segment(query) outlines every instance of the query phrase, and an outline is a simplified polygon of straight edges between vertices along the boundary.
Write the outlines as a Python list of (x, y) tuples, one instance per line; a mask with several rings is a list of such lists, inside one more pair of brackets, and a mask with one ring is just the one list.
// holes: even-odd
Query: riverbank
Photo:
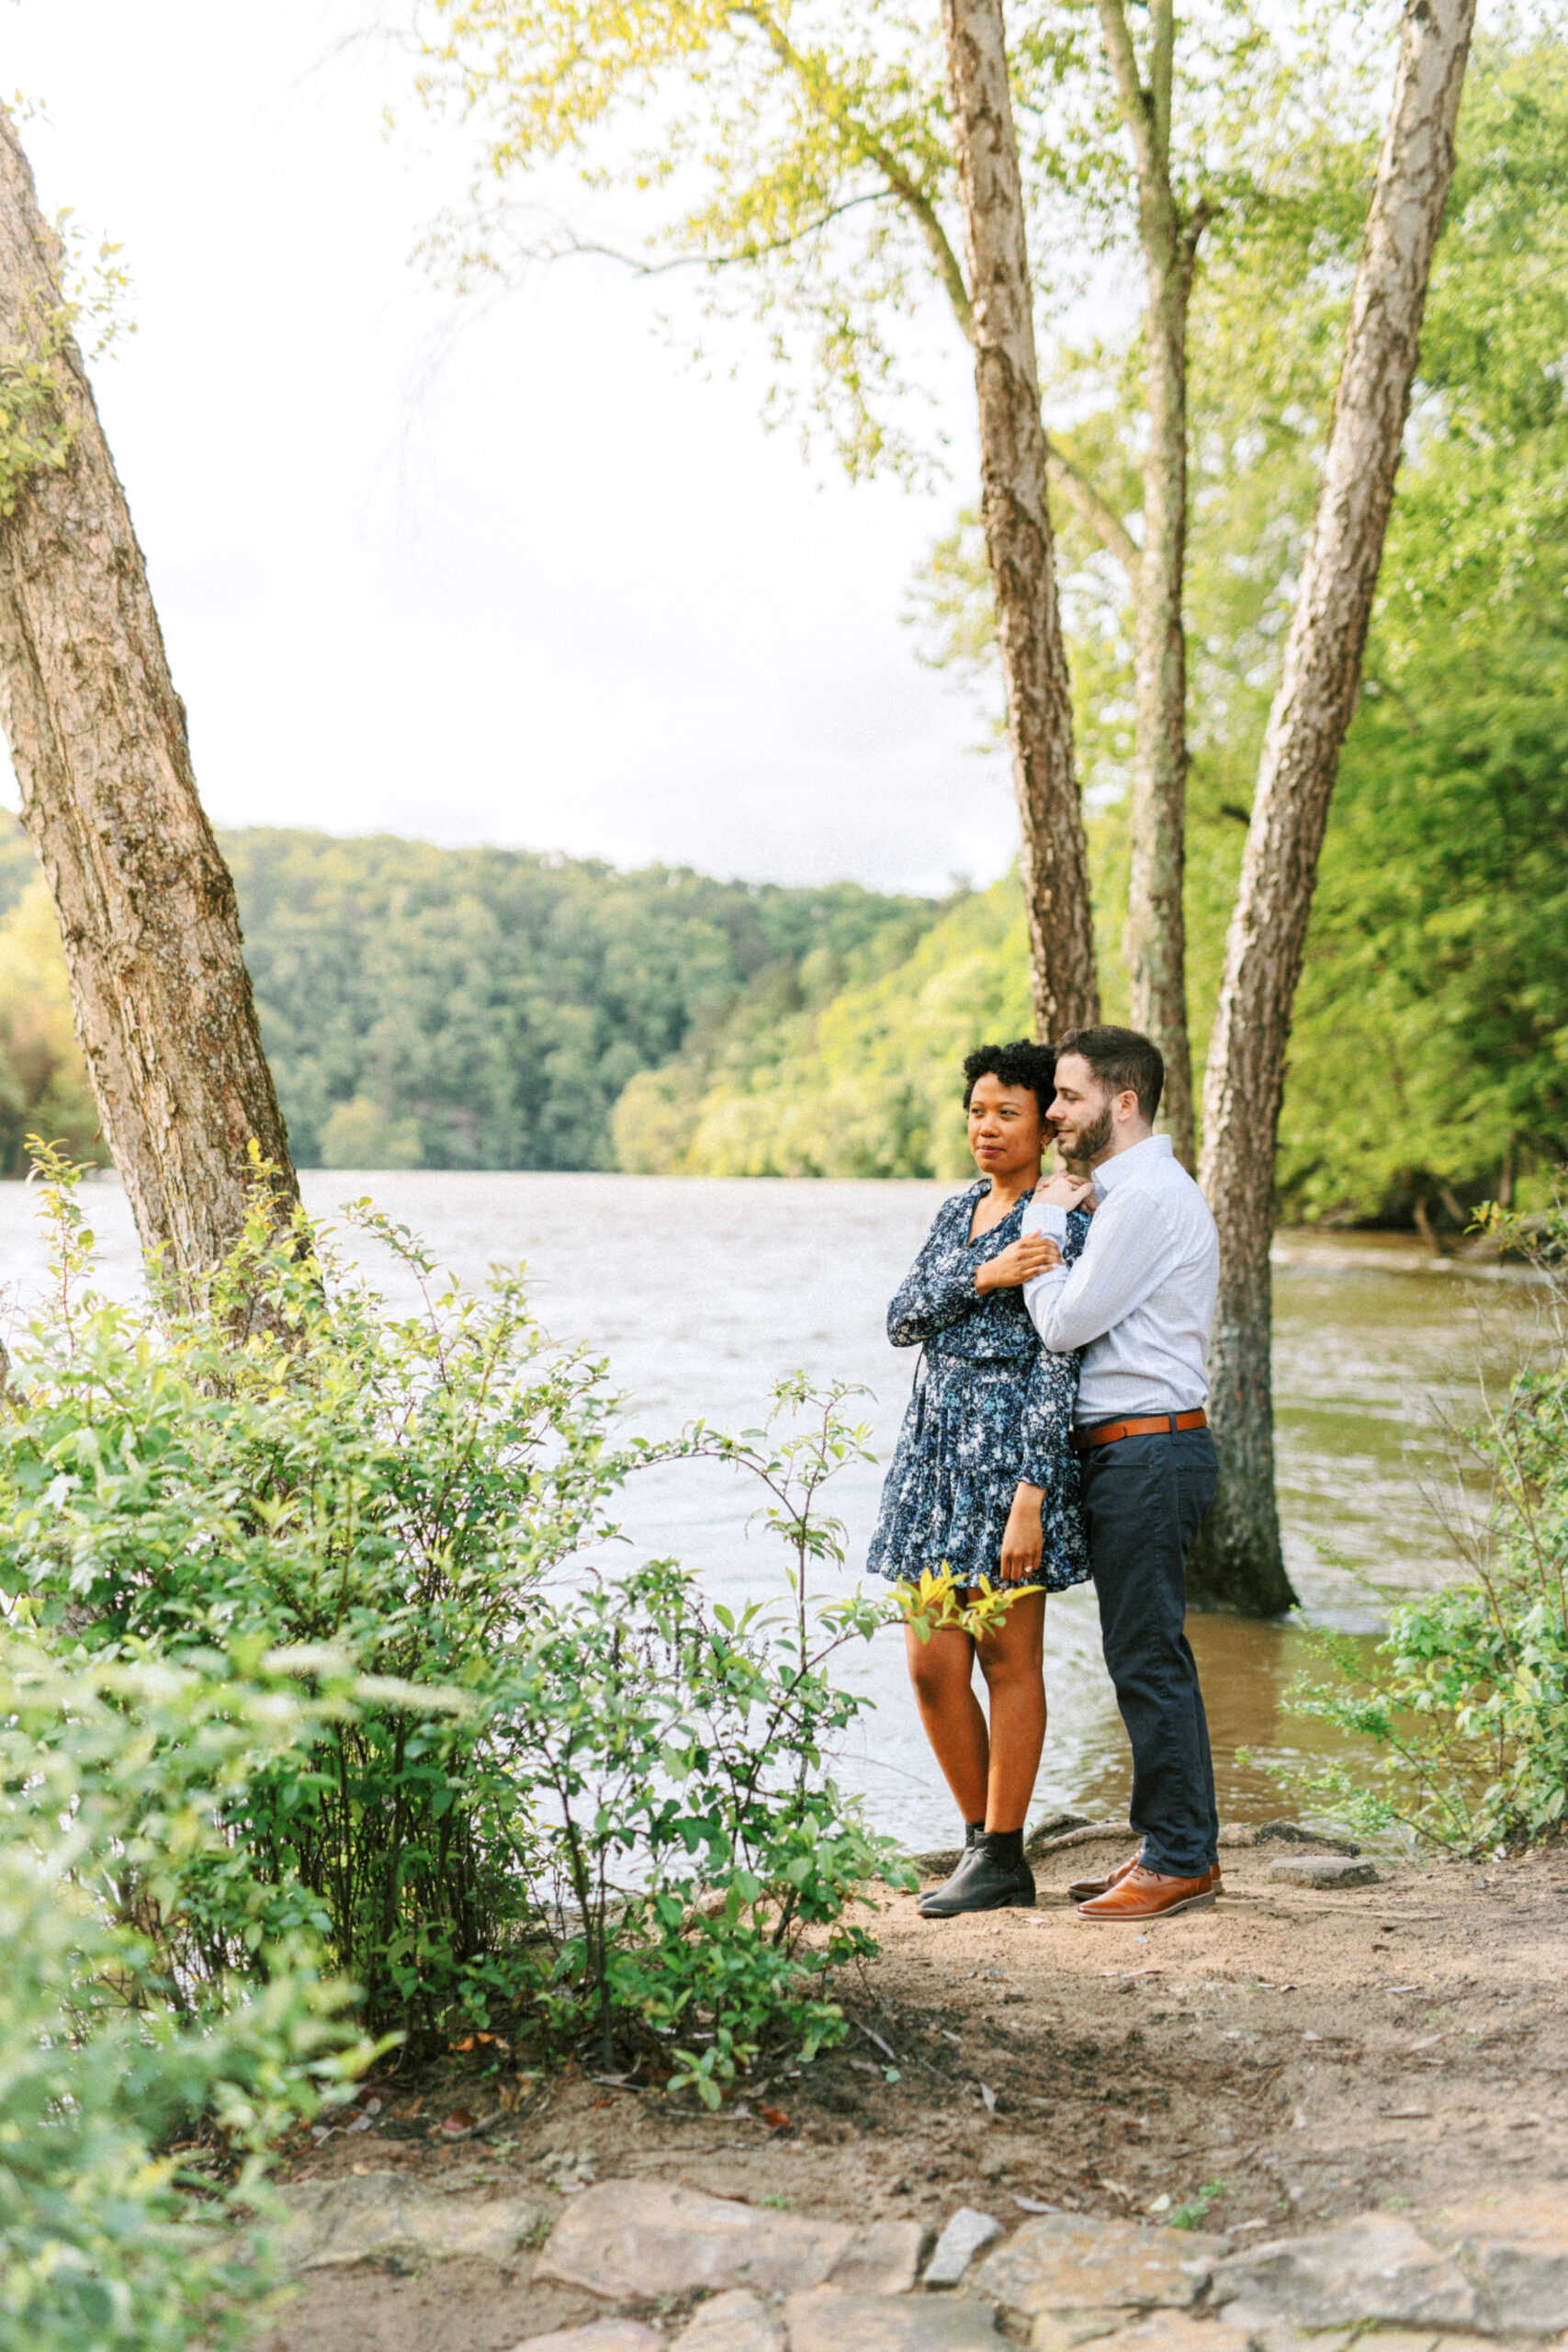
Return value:
[[(964, 2206), (1014, 2232), (1043, 2210), (1160, 2229), (1179, 2215), (1229, 2253), (1374, 2211), (1433, 2222), (1483, 2199), (1568, 2211), (1568, 2004), (1560, 1964), (1568, 1917), (1568, 1847), (1506, 1862), (1376, 1868), (1372, 1884), (1302, 1884), (1302, 1846), (1226, 1843), (1223, 1901), (1139, 1935), (1085, 1924), (1066, 1900), (1066, 1883), (1126, 1850), (1123, 1838), (1055, 1848), (1038, 1863), (1039, 1909), (927, 1923), (907, 1895), (885, 1899), (876, 1926), (881, 1955), (840, 1988), (856, 2029), (847, 2044), (717, 2117), (683, 2113), (659, 2095), (586, 2077), (525, 2087), (467, 2070), (488, 2059), (480, 2049), (416, 2084), (386, 2083), (380, 2110), (298, 2158), (291, 2170), (300, 2259), (318, 2259), (268, 2342), (273, 2352), (489, 2352), (630, 2309), (673, 2337), (693, 2297), (604, 2298), (555, 2277), (540, 2250), (575, 2198), (595, 2182), (669, 2183), (756, 2209), (859, 2223), (911, 2222), (922, 2244)], [(457, 2243), (459, 2216), (474, 2252), (436, 2260), (429, 2233)]]

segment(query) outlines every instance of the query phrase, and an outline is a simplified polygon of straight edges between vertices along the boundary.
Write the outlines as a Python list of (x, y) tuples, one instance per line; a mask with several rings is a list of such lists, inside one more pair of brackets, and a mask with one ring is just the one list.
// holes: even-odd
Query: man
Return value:
[[(1077, 1884), (1080, 1916), (1092, 1920), (1141, 1921), (1213, 1904), (1219, 1887), (1215, 1793), (1204, 1710), (1195, 1662), (1184, 1633), (1186, 1561), (1215, 1488), (1216, 1455), (1206, 1424), (1206, 1351), (1217, 1291), (1218, 1236), (1204, 1197), (1153, 1126), (1163, 1084), (1163, 1060), (1151, 1040), (1132, 1030), (1099, 1026), (1073, 1032), (1059, 1047), (1049, 1121), (1065, 1159), (1093, 1170), (1092, 1181), (1060, 1174), (1038, 1188), (1022, 1226), (1045, 1238), (1047, 1268), (1025, 1286), (1025, 1305), (1046, 1349), (1083, 1351), (1074, 1437), (1106, 1660), (1134, 1758), (1130, 1818), (1143, 1839), (1139, 1852), (1107, 1880)], [(1097, 1204), (1087, 1244), (1070, 1271), (1059, 1262), (1067, 1211), (1093, 1195)]]

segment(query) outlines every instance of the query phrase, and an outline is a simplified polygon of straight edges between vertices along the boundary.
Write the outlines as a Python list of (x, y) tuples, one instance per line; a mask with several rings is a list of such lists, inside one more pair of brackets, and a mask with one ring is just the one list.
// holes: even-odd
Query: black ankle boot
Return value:
[(1004, 1907), (1033, 1907), (1036, 1898), (1035, 1882), (1022, 1856), (1022, 1831), (982, 1832), (967, 1847), (957, 1869), (946, 1882), (921, 1897), (917, 1907), (923, 1917), (942, 1917)]

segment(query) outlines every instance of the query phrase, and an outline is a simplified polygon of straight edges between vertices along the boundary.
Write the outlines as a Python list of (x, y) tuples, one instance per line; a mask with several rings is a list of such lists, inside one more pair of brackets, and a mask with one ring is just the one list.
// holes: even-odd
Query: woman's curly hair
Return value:
[(994, 1075), (1002, 1086), (1028, 1088), (1035, 1094), (1040, 1115), (1043, 1121), (1055, 1093), (1055, 1047), (1022, 1038), (1010, 1043), (981, 1045), (966, 1056), (964, 1062), (964, 1106), (967, 1111), (976, 1083), (985, 1075)]

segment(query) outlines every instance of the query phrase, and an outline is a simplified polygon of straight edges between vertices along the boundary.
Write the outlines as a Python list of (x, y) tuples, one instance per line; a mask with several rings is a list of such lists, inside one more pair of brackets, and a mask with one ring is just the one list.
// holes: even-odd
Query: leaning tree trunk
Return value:
[(250, 1144), (280, 1170), (274, 1197), (280, 1213), (299, 1199), (283, 1120), (259, 1037), (231, 876), (197, 795), (183, 706), (173, 685), (144, 565), (57, 281), (55, 241), (39, 212), (31, 174), (9, 115), (0, 107), (0, 393), (6, 395), (0, 438), (0, 711), (21, 789), (23, 819), (52, 891), (68, 961), (75, 1018), (105, 1136), (130, 1200), (142, 1249), (182, 1290), (235, 1240), (248, 1204)]
[(1185, 1168), (1196, 1167), (1194, 1108), (1187, 1006), (1184, 898), (1187, 754), (1187, 673), (1183, 616), (1187, 506), (1187, 327), (1194, 254), (1204, 220), (1181, 220), (1169, 172), (1174, 42), (1174, 0), (1151, 0), (1148, 84), (1140, 72), (1123, 0), (1098, 0), (1102, 31), (1134, 148), (1146, 295), (1144, 319), (1148, 435), (1144, 465), (1143, 543), (1134, 581), (1135, 733), (1126, 946), (1133, 1022), (1157, 1044), (1167, 1067), (1161, 1119)]
[(1043, 1039), (1098, 1019), (1098, 991), (1086, 842), (1074, 763), (1068, 674), (1060, 623), (1047, 491), (1048, 452), (1041, 413), (1021, 175), (1010, 96), (1001, 0), (942, 0), (960, 191), (965, 227), (981, 454), (982, 509), (991, 568), (1021, 829), (1036, 1033)]
[(1222, 1483), (1189, 1578), (1196, 1600), (1271, 1614), (1292, 1603), (1278, 1530), (1272, 1441), (1269, 1268), (1275, 1149), (1291, 1023), (1319, 854), (1340, 750), (1353, 711), (1407, 411), (1429, 270), (1453, 167), (1454, 131), (1477, 0), (1406, 0), (1397, 82), (1352, 301), (1349, 331), (1321, 486), (1280, 684), (1267, 731), (1207, 1075), (1202, 1181), (1220, 1227), (1223, 1277), (1210, 1364)]

